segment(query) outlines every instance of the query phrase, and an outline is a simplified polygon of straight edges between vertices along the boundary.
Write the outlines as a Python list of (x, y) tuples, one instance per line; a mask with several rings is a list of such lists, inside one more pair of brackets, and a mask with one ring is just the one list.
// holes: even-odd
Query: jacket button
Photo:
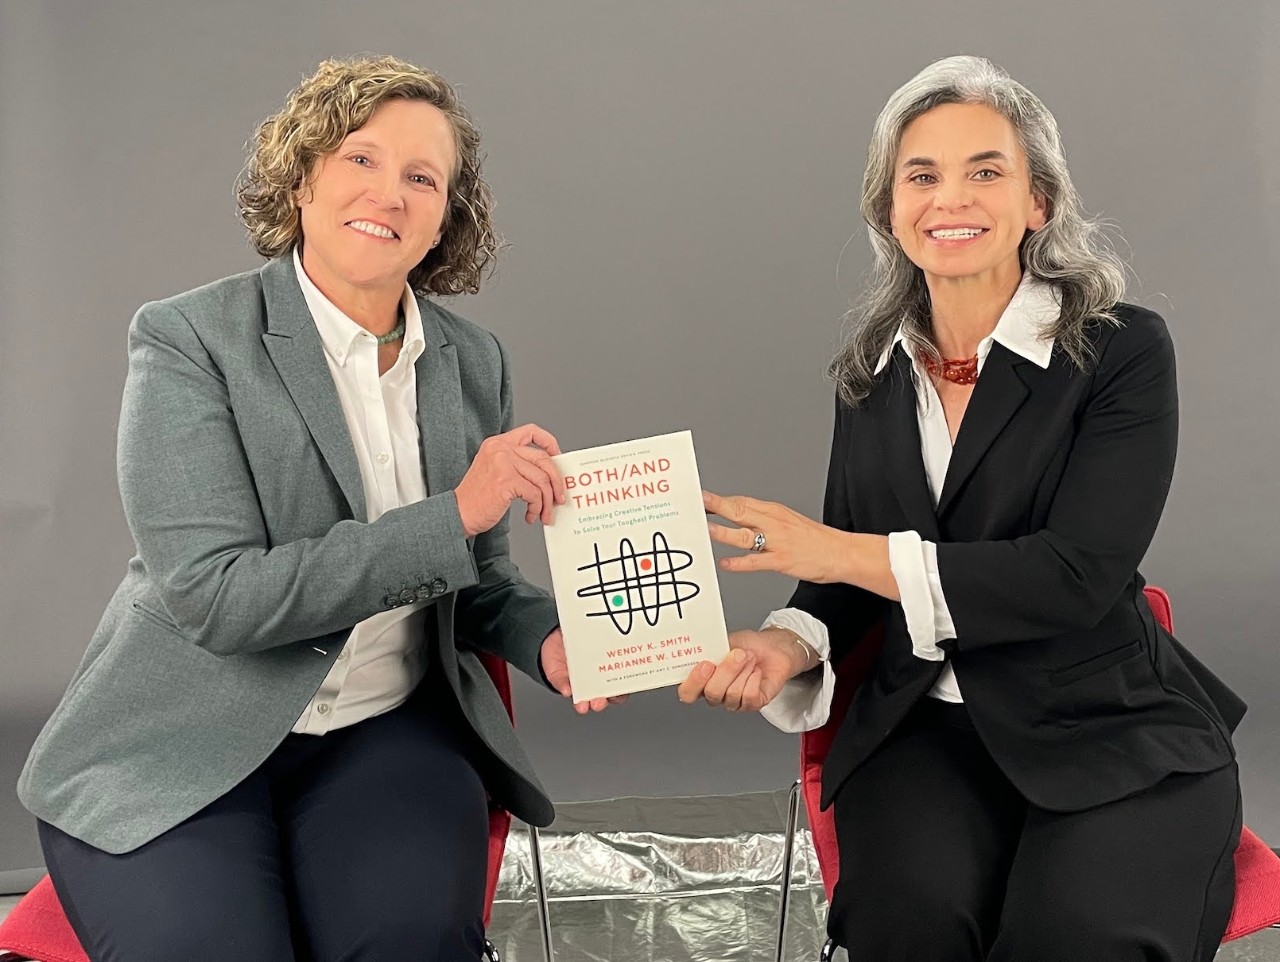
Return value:
[(400, 602), (398, 596), (389, 593), (383, 600), (384, 605), (388, 608), (393, 608), (399, 606)]
[(409, 604), (417, 600), (417, 592), (411, 588), (406, 588), (400, 592), (399, 597), (400, 602), (404, 604)]
[(416, 592), (416, 599), (419, 601), (426, 601), (432, 599), (433, 593), (428, 585), (420, 585)]
[(442, 594), (446, 592), (448, 587), (446, 581), (441, 578), (436, 578), (431, 582), (430, 587), (435, 594)]

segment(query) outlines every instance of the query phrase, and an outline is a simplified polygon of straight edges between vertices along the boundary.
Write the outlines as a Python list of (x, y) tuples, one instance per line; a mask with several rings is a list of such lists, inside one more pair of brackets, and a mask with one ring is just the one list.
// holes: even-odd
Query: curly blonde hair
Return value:
[(480, 134), (451, 85), (435, 73), (390, 56), (326, 60), (289, 95), (283, 110), (265, 119), (255, 131), (248, 159), (235, 185), (238, 210), (256, 252), (271, 259), (289, 252), (302, 240), (301, 218), (296, 198), (319, 158), (337, 149), (347, 135), (365, 125), (380, 105), (392, 99), (422, 100), (438, 108), (451, 123), (458, 161), (451, 175), (441, 241), (409, 272), (408, 281), (415, 293), (446, 295), (478, 292), (482, 273), (491, 268), (500, 242), (491, 224), (493, 196), (481, 175)]

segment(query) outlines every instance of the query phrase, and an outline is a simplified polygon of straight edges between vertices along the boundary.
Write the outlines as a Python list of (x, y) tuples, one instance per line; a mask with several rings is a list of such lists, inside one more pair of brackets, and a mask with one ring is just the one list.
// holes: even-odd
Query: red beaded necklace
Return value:
[(974, 384), (978, 377), (978, 359), (977, 355), (967, 359), (952, 360), (943, 358), (940, 365), (922, 351), (918, 356), (921, 363), (932, 377), (939, 377), (957, 384), (966, 385)]

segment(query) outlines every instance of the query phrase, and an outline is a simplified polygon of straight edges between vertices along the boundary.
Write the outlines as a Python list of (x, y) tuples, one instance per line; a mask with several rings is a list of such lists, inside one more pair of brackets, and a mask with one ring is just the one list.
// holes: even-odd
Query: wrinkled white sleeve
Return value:
[(938, 566), (936, 543), (922, 540), (916, 531), (894, 532), (888, 536), (890, 567), (898, 586), (902, 605), (915, 656), (925, 660), (942, 661), (947, 655), (936, 646), (938, 641), (956, 637), (956, 631), (942, 588)]
[(786, 608), (771, 612), (762, 624), (761, 628), (780, 627), (793, 631), (814, 649), (821, 661), (818, 667), (789, 680), (775, 697), (759, 713), (774, 726), (786, 732), (796, 733), (821, 727), (828, 719), (834, 690), (835, 676), (829, 661), (830, 646), (827, 628), (823, 623), (806, 612), (796, 608)]

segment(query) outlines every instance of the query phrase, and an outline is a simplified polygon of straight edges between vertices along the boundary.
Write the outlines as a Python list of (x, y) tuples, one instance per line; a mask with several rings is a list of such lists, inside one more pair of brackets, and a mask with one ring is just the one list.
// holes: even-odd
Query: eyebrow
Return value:
[[(980, 163), (985, 161), (998, 160), (1010, 163), (1009, 158), (999, 150), (988, 150), (973, 155), (965, 162), (969, 164)], [(932, 167), (937, 166), (936, 161), (927, 157), (912, 157), (903, 162), (901, 168), (922, 167)]]

